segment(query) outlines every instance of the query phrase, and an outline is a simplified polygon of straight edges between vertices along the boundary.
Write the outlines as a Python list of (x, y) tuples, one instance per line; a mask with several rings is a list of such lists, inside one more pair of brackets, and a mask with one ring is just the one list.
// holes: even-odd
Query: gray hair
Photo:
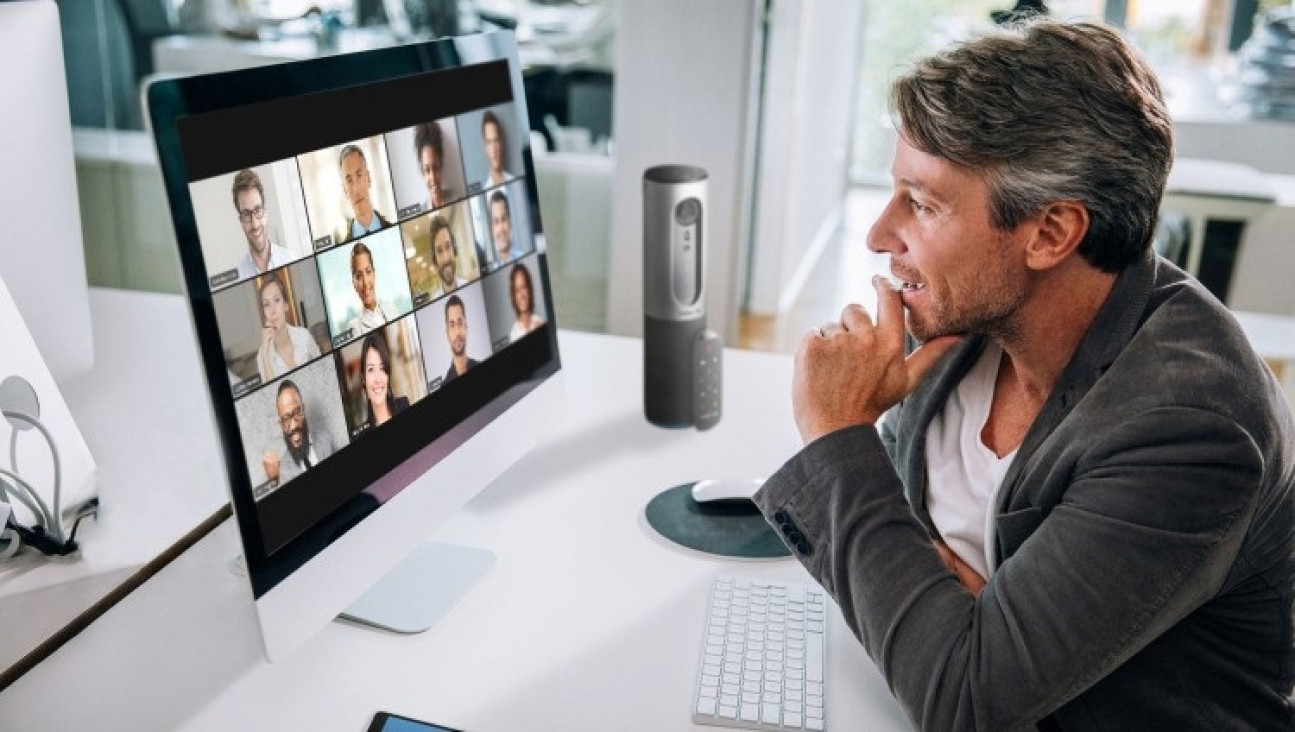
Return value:
[(990, 189), (992, 225), (1001, 230), (1012, 229), (1050, 203), (1063, 200), (1080, 201), (1086, 208), (1091, 222), (1078, 251), (1087, 262), (1106, 272), (1118, 272), (1140, 259), (1151, 244), (1173, 152), (1172, 126), (1157, 79), (1136, 49), (1114, 30), (1093, 22), (1068, 23), (1044, 18), (1034, 18), (987, 33), (958, 47), (922, 60), (892, 84), (891, 101), (900, 135), (913, 147), (980, 174)]

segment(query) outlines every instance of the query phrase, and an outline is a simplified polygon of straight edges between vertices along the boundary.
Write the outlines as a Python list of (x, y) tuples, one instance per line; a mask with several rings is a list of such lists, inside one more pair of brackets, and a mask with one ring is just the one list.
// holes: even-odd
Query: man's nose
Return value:
[(893, 227), (893, 212), (894, 202), (892, 198), (880, 215), (870, 228), (866, 237), (866, 247), (874, 253), (897, 253), (902, 251), (906, 248)]

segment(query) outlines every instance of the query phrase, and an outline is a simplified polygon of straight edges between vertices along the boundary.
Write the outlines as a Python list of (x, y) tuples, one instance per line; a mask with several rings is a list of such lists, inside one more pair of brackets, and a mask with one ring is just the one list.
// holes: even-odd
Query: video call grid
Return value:
[[(255, 290), (259, 281), (272, 274), (285, 281), (289, 268), (310, 259), (317, 265), (312, 268), (317, 286), (322, 290), (324, 278), (320, 258), (327, 252), (371, 241), (385, 231), (402, 231), (410, 223), (423, 219), (430, 221), (432, 217), (457, 206), (467, 218), (462, 225), (468, 231), (467, 242), (456, 242), (460, 249), (469, 246), (468, 257), (478, 260), (474, 278), (457, 285), (453, 290), (442, 290), (435, 297), (422, 299), (405, 309), (398, 309), (379, 329), (385, 331), (401, 323), (407, 323), (415, 339), (425, 342), (429, 338), (444, 338), (443, 329), (431, 328), (431, 334), (419, 327), (416, 312), (438, 306), (442, 308), (450, 296), (474, 286), (481, 287), (486, 280), (495, 277), (511, 279), (512, 264), (530, 262), (526, 266), (530, 274), (530, 291), (533, 312), (540, 317), (546, 311), (542, 299), (542, 287), (538, 286), (539, 274), (536, 241), (529, 224), (526, 178), (509, 174), (502, 182), (492, 182), (488, 179), (464, 185), (460, 196), (455, 189), (437, 207), (431, 199), (425, 204), (397, 207), (398, 216), (380, 229), (349, 240), (331, 242), (284, 265), (244, 279), (240, 278), (225, 287), (213, 287), (213, 293), (242, 287)], [(326, 359), (332, 359), (340, 388), (332, 395), (342, 402), (356, 398), (347, 383), (347, 365), (340, 360), (340, 352), (364, 338), (365, 333), (343, 333), (340, 338), (330, 338), (327, 348), (319, 348), (319, 355), (305, 360), (265, 381), (239, 390), (236, 384), (236, 404), (263, 389), (270, 388)], [(493, 240), (489, 233), (490, 199), (496, 191), (504, 193), (508, 200), (507, 206), (512, 219), (521, 225), (514, 230), (512, 249), (509, 260), (501, 262), (492, 248)], [(483, 356), (488, 358), (511, 343), (513, 339), (495, 337), (503, 328), (497, 321), (502, 313), (488, 308), (475, 314), (476, 322), (486, 321), (486, 328), (490, 336), (490, 351)], [(379, 182), (394, 190), (393, 170), (398, 163), (394, 159), (393, 144), (384, 144), (386, 175)], [(404, 284), (412, 291), (414, 286), (409, 253), (414, 246), (401, 235), (399, 242), (406, 255)], [(429, 388), (421, 397), (407, 401), (408, 406), (440, 387), (443, 378), (420, 371)], [(451, 121), (461, 140), (461, 124), (472, 112), (436, 121), (437, 125)], [(266, 483), (258, 484), (253, 475), (257, 500), (269, 494)], [(301, 162), (307, 153), (289, 159), (297, 169), (297, 181), (301, 183)], [(347, 441), (339, 449), (371, 429), (350, 429)], [(460, 164), (465, 153), (464, 146), (459, 144), (456, 156)], [(394, 132), (373, 136), (389, 143)], [(456, 256), (456, 273), (462, 266), (462, 260)], [(305, 198), (304, 188), (299, 188), (294, 194)], [(261, 382), (259, 375), (244, 382)], [(281, 480), (274, 489), (280, 488), (290, 480)], [(363, 381), (361, 377), (359, 398), (363, 398)], [(488, 251), (486, 264), (478, 261)], [(428, 362), (416, 363), (426, 369)], [(510, 104), (499, 106), (512, 110)], [(511, 140), (508, 147), (516, 147)], [(474, 205), (477, 212), (469, 212)], [(348, 425), (355, 421), (348, 417)], [(266, 204), (262, 195), (261, 206)]]

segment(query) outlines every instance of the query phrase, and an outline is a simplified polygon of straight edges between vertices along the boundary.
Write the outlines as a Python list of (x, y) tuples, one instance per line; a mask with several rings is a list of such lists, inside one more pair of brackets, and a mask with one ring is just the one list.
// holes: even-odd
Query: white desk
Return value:
[(90, 299), (96, 360), (90, 372), (64, 383), (62, 393), (97, 463), (101, 511), (99, 520), (83, 522), (78, 534), (83, 556), (76, 562), (51, 562), (34, 556), (0, 564), (0, 671), (4, 670), (78, 616), (228, 502), (224, 468), (215, 444), (216, 436), (186, 303), (180, 297), (92, 288)]
[[(498, 554), (498, 564), (438, 626), (421, 635), (402, 637), (335, 622), (284, 664), (264, 662), (246, 581), (228, 571), (229, 560), (239, 552), (233, 523), (225, 523), (0, 696), (0, 729), (338, 730), (360, 732), (380, 709), (472, 730), (690, 730), (690, 707), (709, 581), (722, 570), (772, 578), (808, 579), (796, 562), (727, 562), (674, 547), (652, 533), (641, 516), (645, 503), (663, 489), (708, 475), (767, 475), (798, 447), (787, 395), (792, 366), (789, 357), (730, 351), (725, 354), (725, 417), (712, 432), (668, 431), (648, 426), (641, 414), (641, 344), (638, 340), (565, 332), (560, 341), (568, 390), (568, 418), (540, 448), (528, 455), (429, 538), (486, 547)], [(909, 729), (908, 723), (868, 658), (834, 612), (829, 624), (829, 725), (836, 730)], [(191, 420), (171, 421), (179, 444)], [(203, 467), (216, 446), (195, 445)], [(217, 472), (207, 466), (194, 477), (210, 482)], [(140, 406), (142, 419), (162, 405)]]

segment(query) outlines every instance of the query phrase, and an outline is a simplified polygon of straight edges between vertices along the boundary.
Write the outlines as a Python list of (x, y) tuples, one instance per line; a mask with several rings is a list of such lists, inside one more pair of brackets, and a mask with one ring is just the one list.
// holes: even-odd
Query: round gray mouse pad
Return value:
[(717, 555), (744, 558), (774, 558), (790, 556), (790, 552), (751, 501), (723, 501), (700, 504), (693, 500), (691, 494), (693, 482), (668, 489), (651, 500), (647, 505), (645, 511), (647, 521), (656, 531), (669, 540), (688, 548)]

